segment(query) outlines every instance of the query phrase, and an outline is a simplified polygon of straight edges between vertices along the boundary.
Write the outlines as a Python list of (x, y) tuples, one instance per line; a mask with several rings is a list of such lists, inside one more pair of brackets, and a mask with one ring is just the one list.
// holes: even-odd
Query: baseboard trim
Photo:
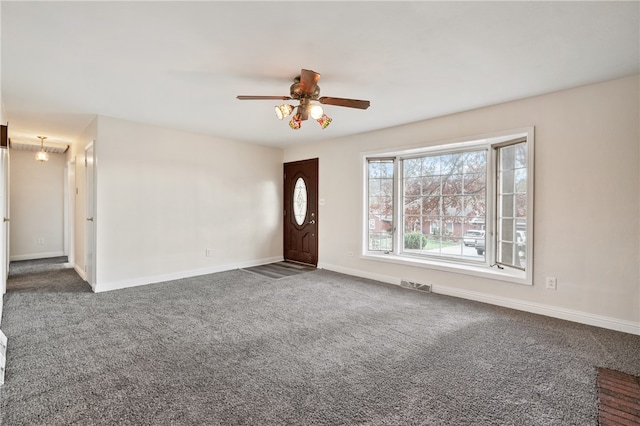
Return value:
[(64, 256), (64, 251), (55, 251), (57, 252), (52, 252), (40, 253), (30, 254), (16, 255), (10, 256), (10, 261), (15, 261), (32, 260), (41, 259)]
[(433, 285), (432, 290), (435, 293), (477, 301), (490, 304), (561, 319), (579, 323), (633, 334), (640, 335), (640, 323), (633, 322), (595, 314), (531, 302), (497, 296), (489, 295), (483, 293), (464, 290), (438, 285)]
[(317, 267), (320, 269), (324, 269), (336, 272), (359, 277), (373, 280), (391, 284), (400, 285), (400, 278), (384, 275), (371, 273), (366, 271), (356, 270), (357, 269), (346, 268), (335, 265), (330, 264), (318, 263)]
[(93, 288), (96, 293), (121, 289), (169, 281), (216, 273), (242, 268), (257, 266), (269, 263), (278, 262), (283, 260), (282, 256), (273, 257), (229, 264), (220, 265), (204, 268), (151, 276), (141, 277), (136, 279), (105, 283), (99, 283)]
[[(432, 292), (434, 293), (476, 301), (560, 319), (617, 331), (625, 332), (631, 334), (640, 335), (640, 323), (579, 311), (549, 305), (492, 295), (440, 285), (432, 284)], [(400, 286), (401, 278), (396, 277), (370, 273), (363, 271), (327, 264), (319, 264), (318, 267), (324, 269), (346, 274), (379, 281)]]

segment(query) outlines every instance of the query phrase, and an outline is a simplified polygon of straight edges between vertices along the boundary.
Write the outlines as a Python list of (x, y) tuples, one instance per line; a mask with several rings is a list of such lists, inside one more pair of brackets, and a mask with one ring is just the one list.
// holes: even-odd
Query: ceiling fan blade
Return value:
[(313, 95), (316, 89), (318, 81), (321, 75), (311, 70), (302, 69), (300, 77), (300, 87), (303, 95)]
[(293, 99), (289, 96), (259, 96), (243, 95), (239, 95), (238, 94), (237, 99), (242, 100), (290, 100)]
[(370, 101), (366, 100), (349, 99), (345, 98), (325, 97), (321, 97), (317, 100), (322, 104), (340, 106), (354, 108), (363, 109), (367, 109), (370, 105)]

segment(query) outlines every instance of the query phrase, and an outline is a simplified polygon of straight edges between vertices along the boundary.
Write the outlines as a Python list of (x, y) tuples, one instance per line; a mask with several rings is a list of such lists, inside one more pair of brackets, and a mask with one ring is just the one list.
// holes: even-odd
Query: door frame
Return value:
[[(291, 261), (310, 265), (317, 266), (319, 257), (319, 216), (318, 212), (319, 202), (319, 158), (314, 158), (289, 162), (283, 164), (283, 256), (284, 261)], [(312, 188), (307, 190), (307, 196), (312, 193), (316, 196), (307, 202), (307, 213), (305, 217), (305, 222), (310, 218), (314, 227), (313, 233), (313, 253), (311, 253), (311, 261), (307, 262), (296, 259), (292, 259), (288, 257), (288, 248), (290, 246), (286, 238), (289, 234), (291, 223), (289, 218), (292, 216), (293, 212), (288, 203), (290, 199), (288, 192), (287, 181), (287, 168), (301, 165), (308, 162), (314, 169), (314, 179), (304, 183)], [(305, 223), (305, 226), (311, 225), (311, 223)], [(308, 213), (311, 208), (311, 214)]]
[(73, 158), (65, 164), (64, 198), (64, 253), (68, 258), (67, 262), (73, 266), (75, 263), (75, 211), (76, 187), (76, 160)]
[(85, 238), (84, 269), (87, 281), (95, 291), (96, 267), (96, 225), (95, 198), (96, 180), (95, 141), (91, 141), (84, 149), (85, 159)]
[[(9, 149), (3, 146), (0, 150), (0, 189), (1, 193), (0, 206), (1, 211), (0, 214), (2, 218), (0, 234), (1, 245), (0, 266), (0, 299), (6, 292), (6, 288), (9, 269), (10, 253), (9, 255), (10, 246), (9, 241), (10, 229), (9, 225), (10, 209), (10, 199), (9, 195), (10, 187), (9, 181), (10, 177), (9, 170), (10, 165), (9, 158)], [(0, 301), (0, 315), (2, 312), (2, 301)]]

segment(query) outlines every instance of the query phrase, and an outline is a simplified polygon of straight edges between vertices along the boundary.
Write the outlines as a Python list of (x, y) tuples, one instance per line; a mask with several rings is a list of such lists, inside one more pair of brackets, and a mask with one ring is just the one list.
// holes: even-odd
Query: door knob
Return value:
[(93, 217), (89, 217), (91, 218), (88, 218), (85, 220), (93, 222)]
[(9, 218), (5, 217), (4, 217), (3, 221), (5, 222), (9, 222), (11, 220)]
[(312, 220), (308, 223), (313, 224), (317, 223), (314, 221), (316, 220)]

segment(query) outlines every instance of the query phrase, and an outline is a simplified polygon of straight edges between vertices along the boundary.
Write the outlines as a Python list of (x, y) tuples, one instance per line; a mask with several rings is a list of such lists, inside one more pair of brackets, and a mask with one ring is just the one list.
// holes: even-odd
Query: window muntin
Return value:
[[(449, 142), (445, 145), (409, 149), (370, 156), (364, 153), (366, 190), (364, 195), (368, 202), (373, 194), (369, 193), (369, 167), (373, 162), (383, 161), (394, 169), (386, 169), (387, 179), (394, 175), (393, 184), (395, 191), (389, 191), (385, 210), (393, 212), (386, 222), (394, 224), (389, 250), (371, 250), (371, 235), (365, 227), (364, 257), (372, 259), (482, 276), (531, 285), (532, 281), (533, 183), (533, 127), (465, 141)], [(461, 160), (463, 155), (478, 155), (486, 159), (486, 163)], [(482, 238), (464, 232), (463, 230), (481, 230)], [(469, 210), (469, 206), (475, 206), (475, 213)]]

